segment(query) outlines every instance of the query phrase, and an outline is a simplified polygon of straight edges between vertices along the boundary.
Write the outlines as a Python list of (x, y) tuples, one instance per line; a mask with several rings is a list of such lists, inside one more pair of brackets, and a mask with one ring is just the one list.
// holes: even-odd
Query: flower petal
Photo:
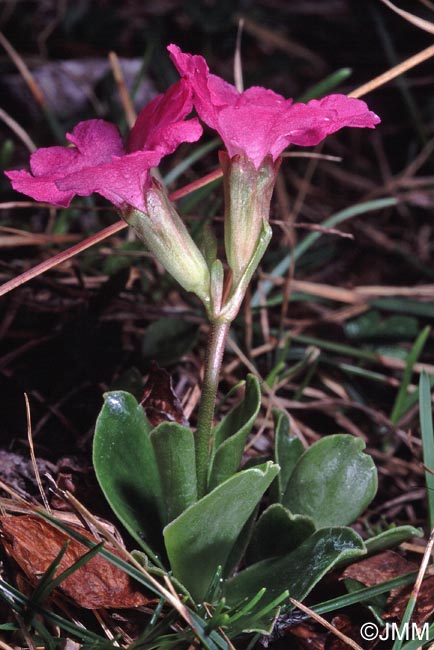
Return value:
[(288, 143), (306, 146), (316, 145), (327, 136), (345, 127), (374, 128), (381, 120), (374, 112), (370, 111), (364, 101), (338, 94), (334, 94), (319, 100), (312, 100), (306, 104), (298, 103), (293, 105), (288, 115), (288, 123), (291, 128), (287, 133)]
[(123, 144), (119, 132), (115, 126), (102, 120), (90, 120), (79, 123), (66, 138), (75, 146), (71, 147), (57, 146), (39, 149), (31, 155), (30, 164), (32, 174), (24, 170), (5, 172), (12, 183), (13, 189), (27, 195), (38, 201), (44, 201), (67, 208), (75, 193), (70, 188), (63, 190), (56, 185), (56, 180), (60, 179), (69, 174), (83, 170), (86, 175), (87, 170), (111, 160), (113, 155), (119, 156), (123, 154)]
[(46, 202), (62, 207), (68, 207), (74, 195), (74, 192), (68, 191), (62, 191), (57, 188), (54, 178), (47, 177), (37, 178), (33, 176), (26, 170), (14, 170), (12, 171), (6, 171), (5, 175), (10, 179), (13, 189), (26, 195), (37, 201)]
[(57, 146), (39, 149), (31, 156), (30, 167), (34, 176), (54, 176), (61, 177), (66, 174), (89, 166), (94, 166), (107, 161), (114, 155), (121, 156), (124, 151), (122, 140), (118, 130), (113, 124), (98, 119), (81, 122), (75, 126), (71, 134), (67, 134), (66, 138), (75, 147), (65, 147)]
[(167, 47), (171, 58), (181, 76), (185, 78), (189, 83), (194, 93), (194, 104), (199, 117), (209, 126), (218, 131), (218, 118), (219, 108), (227, 105), (235, 101), (240, 96), (236, 88), (219, 77), (209, 73), (209, 69), (204, 58), (199, 55), (192, 55), (182, 52), (178, 46), (172, 44)]
[(180, 81), (172, 85), (166, 93), (159, 95), (146, 105), (140, 113), (128, 138), (127, 150), (131, 152), (145, 149), (159, 151), (162, 156), (172, 153), (182, 142), (193, 142), (199, 139), (202, 134), (202, 127), (196, 118), (187, 121), (183, 120), (192, 110), (193, 106), (191, 86), (182, 78)]
[(119, 157), (113, 157), (111, 161), (95, 167), (91, 167), (75, 172), (55, 181), (56, 187), (63, 192), (70, 192), (82, 196), (86, 196), (94, 192), (98, 193), (107, 199), (117, 207), (120, 208), (127, 204), (141, 211), (145, 211), (144, 193), (150, 182), (150, 175), (149, 170), (153, 167), (158, 165), (162, 156), (159, 152), (144, 151), (136, 152)]
[(203, 57), (184, 53), (176, 45), (170, 45), (168, 49), (172, 59), (179, 72), (191, 85), (194, 94), (193, 101), (200, 118), (219, 133), (231, 157), (238, 154), (246, 156), (258, 169), (267, 155), (271, 155), (274, 161), (290, 143), (306, 146), (316, 145), (328, 135), (346, 126), (372, 128), (381, 121), (367, 106), (363, 101), (337, 94), (303, 104), (293, 102), (270, 90), (260, 87), (252, 87), (241, 93), (233, 86), (211, 74)]

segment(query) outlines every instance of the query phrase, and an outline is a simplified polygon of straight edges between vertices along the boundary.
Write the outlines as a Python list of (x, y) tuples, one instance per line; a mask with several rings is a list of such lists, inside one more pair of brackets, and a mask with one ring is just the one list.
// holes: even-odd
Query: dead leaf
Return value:
[(404, 574), (417, 570), (418, 565), (407, 560), (397, 553), (393, 551), (386, 551), (382, 553), (354, 563), (345, 569), (340, 579), (345, 579), (349, 578), (357, 581), (367, 587), (373, 586)]
[[(360, 625), (355, 625), (347, 615), (337, 615), (331, 621), (332, 625), (339, 631), (349, 638), (353, 640), (359, 645), (363, 640), (360, 635)], [(331, 632), (328, 632), (326, 640), (324, 650), (348, 650), (349, 646), (345, 641)]]
[(141, 402), (147, 416), (153, 426), (156, 426), (162, 422), (176, 422), (184, 426), (189, 426), (188, 420), (185, 417), (181, 404), (173, 388), (172, 380), (170, 374), (165, 370), (159, 367), (157, 363), (152, 362), (150, 371), (144, 389), (144, 393)]
[[(0, 540), (6, 551), (16, 562), (32, 584), (36, 586), (40, 578), (61, 550), (65, 543), (69, 542), (55, 575), (56, 576), (70, 567), (89, 550), (85, 545), (71, 538), (45, 520), (34, 515), (0, 517)], [(149, 603), (150, 599), (135, 588), (133, 580), (123, 571), (101, 556), (97, 554), (63, 581), (59, 589), (79, 606), (87, 609), (110, 608), (131, 608)], [(86, 529), (68, 524), (70, 528), (93, 542), (98, 542)], [(107, 544), (106, 549), (120, 557), (119, 553)]]
[(326, 635), (322, 629), (319, 633), (313, 626), (306, 623), (301, 623), (292, 627), (288, 631), (288, 640), (292, 638), (291, 644), (295, 642), (298, 650), (324, 650), (324, 646)]
[[(411, 620), (419, 626), (426, 622), (434, 612), (434, 576), (428, 576), (422, 583), (417, 599), (415, 608)], [(384, 619), (395, 618), (401, 621), (414, 585), (410, 585), (393, 591), (387, 602), (387, 610), (383, 616)]]

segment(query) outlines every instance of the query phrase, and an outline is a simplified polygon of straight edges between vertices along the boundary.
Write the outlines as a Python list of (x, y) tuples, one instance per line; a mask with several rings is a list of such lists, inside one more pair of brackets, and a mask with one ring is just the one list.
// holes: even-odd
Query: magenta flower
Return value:
[(183, 80), (170, 87), (166, 93), (156, 97), (141, 111), (131, 132), (125, 148), (117, 128), (108, 122), (96, 119), (79, 123), (67, 137), (72, 147), (56, 146), (37, 150), (31, 157), (30, 163), (31, 173), (24, 170), (5, 172), (15, 189), (39, 201), (44, 201), (65, 207), (69, 205), (74, 195), (87, 196), (96, 191), (119, 208), (130, 206), (142, 211), (146, 209), (144, 194), (150, 186), (150, 169), (159, 164), (162, 157), (173, 152), (183, 142), (193, 142), (199, 139), (203, 130), (196, 118), (189, 120), (183, 119), (192, 111), (192, 92), (189, 84)]
[(183, 78), (189, 81), (193, 90), (195, 107), (200, 118), (210, 127), (219, 133), (231, 158), (239, 153), (248, 158), (258, 170), (266, 156), (271, 155), (274, 162), (286, 147), (291, 144), (306, 146), (316, 145), (327, 136), (346, 126), (372, 128), (380, 122), (380, 118), (368, 108), (365, 102), (339, 94), (330, 95), (322, 99), (310, 101), (306, 104), (293, 102), (270, 90), (260, 87), (252, 87), (241, 93), (236, 88), (219, 77), (210, 73), (204, 57), (184, 53), (175, 45), (170, 45), (168, 49), (172, 60)]

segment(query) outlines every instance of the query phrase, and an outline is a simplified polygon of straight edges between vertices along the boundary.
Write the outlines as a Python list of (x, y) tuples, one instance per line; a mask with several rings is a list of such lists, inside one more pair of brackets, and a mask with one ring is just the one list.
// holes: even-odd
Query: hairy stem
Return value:
[(225, 344), (230, 325), (229, 321), (214, 319), (210, 327), (201, 400), (199, 409), (197, 430), (195, 434), (196, 464), (198, 497), (200, 498), (206, 493), (208, 474), (208, 469), (211, 439), (211, 432), (220, 372)]

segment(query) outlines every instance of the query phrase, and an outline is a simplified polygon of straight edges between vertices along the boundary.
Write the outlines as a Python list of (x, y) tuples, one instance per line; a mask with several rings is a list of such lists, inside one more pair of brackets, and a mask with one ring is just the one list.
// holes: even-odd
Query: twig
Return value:
[(363, 648), (353, 640), (344, 634), (334, 626), (325, 619), (315, 612), (295, 599), (293, 598), (288, 599), (299, 609), (308, 615), (327, 629), (340, 639), (347, 645), (355, 650), (363, 650)]

